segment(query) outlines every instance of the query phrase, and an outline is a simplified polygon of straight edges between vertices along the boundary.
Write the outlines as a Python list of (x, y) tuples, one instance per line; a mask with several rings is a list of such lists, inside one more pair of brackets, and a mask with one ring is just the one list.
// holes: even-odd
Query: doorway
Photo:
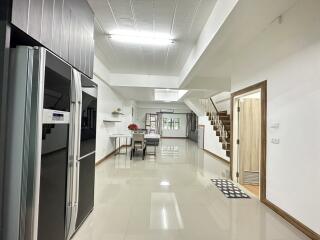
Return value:
[(232, 180), (236, 182), (255, 196), (261, 200), (265, 199), (266, 179), (265, 181), (266, 171), (266, 100), (267, 94), (266, 81), (263, 82), (239, 91), (232, 94), (232, 99), (231, 104), (232, 114), (231, 155), (231, 174)]

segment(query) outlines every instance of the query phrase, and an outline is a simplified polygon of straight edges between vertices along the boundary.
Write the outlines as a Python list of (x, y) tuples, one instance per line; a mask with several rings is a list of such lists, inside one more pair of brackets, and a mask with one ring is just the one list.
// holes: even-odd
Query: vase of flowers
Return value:
[(128, 129), (133, 132), (137, 131), (139, 128), (137, 124), (131, 123), (133, 124), (129, 124), (128, 126)]

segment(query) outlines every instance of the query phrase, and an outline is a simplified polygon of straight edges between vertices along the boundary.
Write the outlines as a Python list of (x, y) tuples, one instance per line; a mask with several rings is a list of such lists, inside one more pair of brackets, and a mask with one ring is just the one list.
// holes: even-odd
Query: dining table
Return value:
[[(123, 154), (127, 154), (128, 152), (128, 143), (132, 142), (131, 141), (132, 135), (131, 133), (115, 133), (110, 135), (110, 138), (113, 139), (115, 148), (114, 153), (115, 151), (115, 155)], [(154, 146), (154, 152), (151, 154), (147, 154), (150, 155), (156, 155), (156, 148), (159, 144), (161, 136), (159, 135), (161, 134), (150, 133), (144, 135), (146, 146)], [(124, 140), (125, 144), (125, 152), (121, 152), (121, 146), (122, 140)]]

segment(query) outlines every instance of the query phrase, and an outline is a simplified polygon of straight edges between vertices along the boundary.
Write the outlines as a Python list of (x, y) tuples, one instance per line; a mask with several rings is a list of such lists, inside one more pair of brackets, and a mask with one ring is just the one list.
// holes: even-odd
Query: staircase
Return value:
[(222, 148), (227, 151), (226, 152), (226, 156), (230, 158), (230, 133), (231, 129), (230, 116), (226, 111), (221, 111), (216, 114), (212, 114), (212, 112), (207, 112), (207, 116), (208, 116), (214, 131), (216, 132), (216, 136), (219, 136), (219, 140), (222, 144)]
[(230, 158), (230, 142), (231, 122), (230, 115), (225, 111), (218, 111), (218, 110), (215, 105), (211, 98), (207, 99), (201, 99), (200, 101), (207, 116), (213, 128), (213, 132), (214, 130), (217, 137), (218, 136), (219, 137), (219, 141), (221, 144), (221, 148), (226, 151), (226, 156)]

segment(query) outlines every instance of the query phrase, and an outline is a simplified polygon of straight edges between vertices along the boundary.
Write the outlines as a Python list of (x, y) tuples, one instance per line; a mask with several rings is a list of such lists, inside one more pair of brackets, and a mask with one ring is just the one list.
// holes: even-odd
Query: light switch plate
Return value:
[(280, 139), (278, 138), (272, 138), (271, 141), (271, 143), (276, 144), (280, 144)]
[(280, 125), (280, 123), (271, 123), (270, 128), (275, 129), (279, 129)]

